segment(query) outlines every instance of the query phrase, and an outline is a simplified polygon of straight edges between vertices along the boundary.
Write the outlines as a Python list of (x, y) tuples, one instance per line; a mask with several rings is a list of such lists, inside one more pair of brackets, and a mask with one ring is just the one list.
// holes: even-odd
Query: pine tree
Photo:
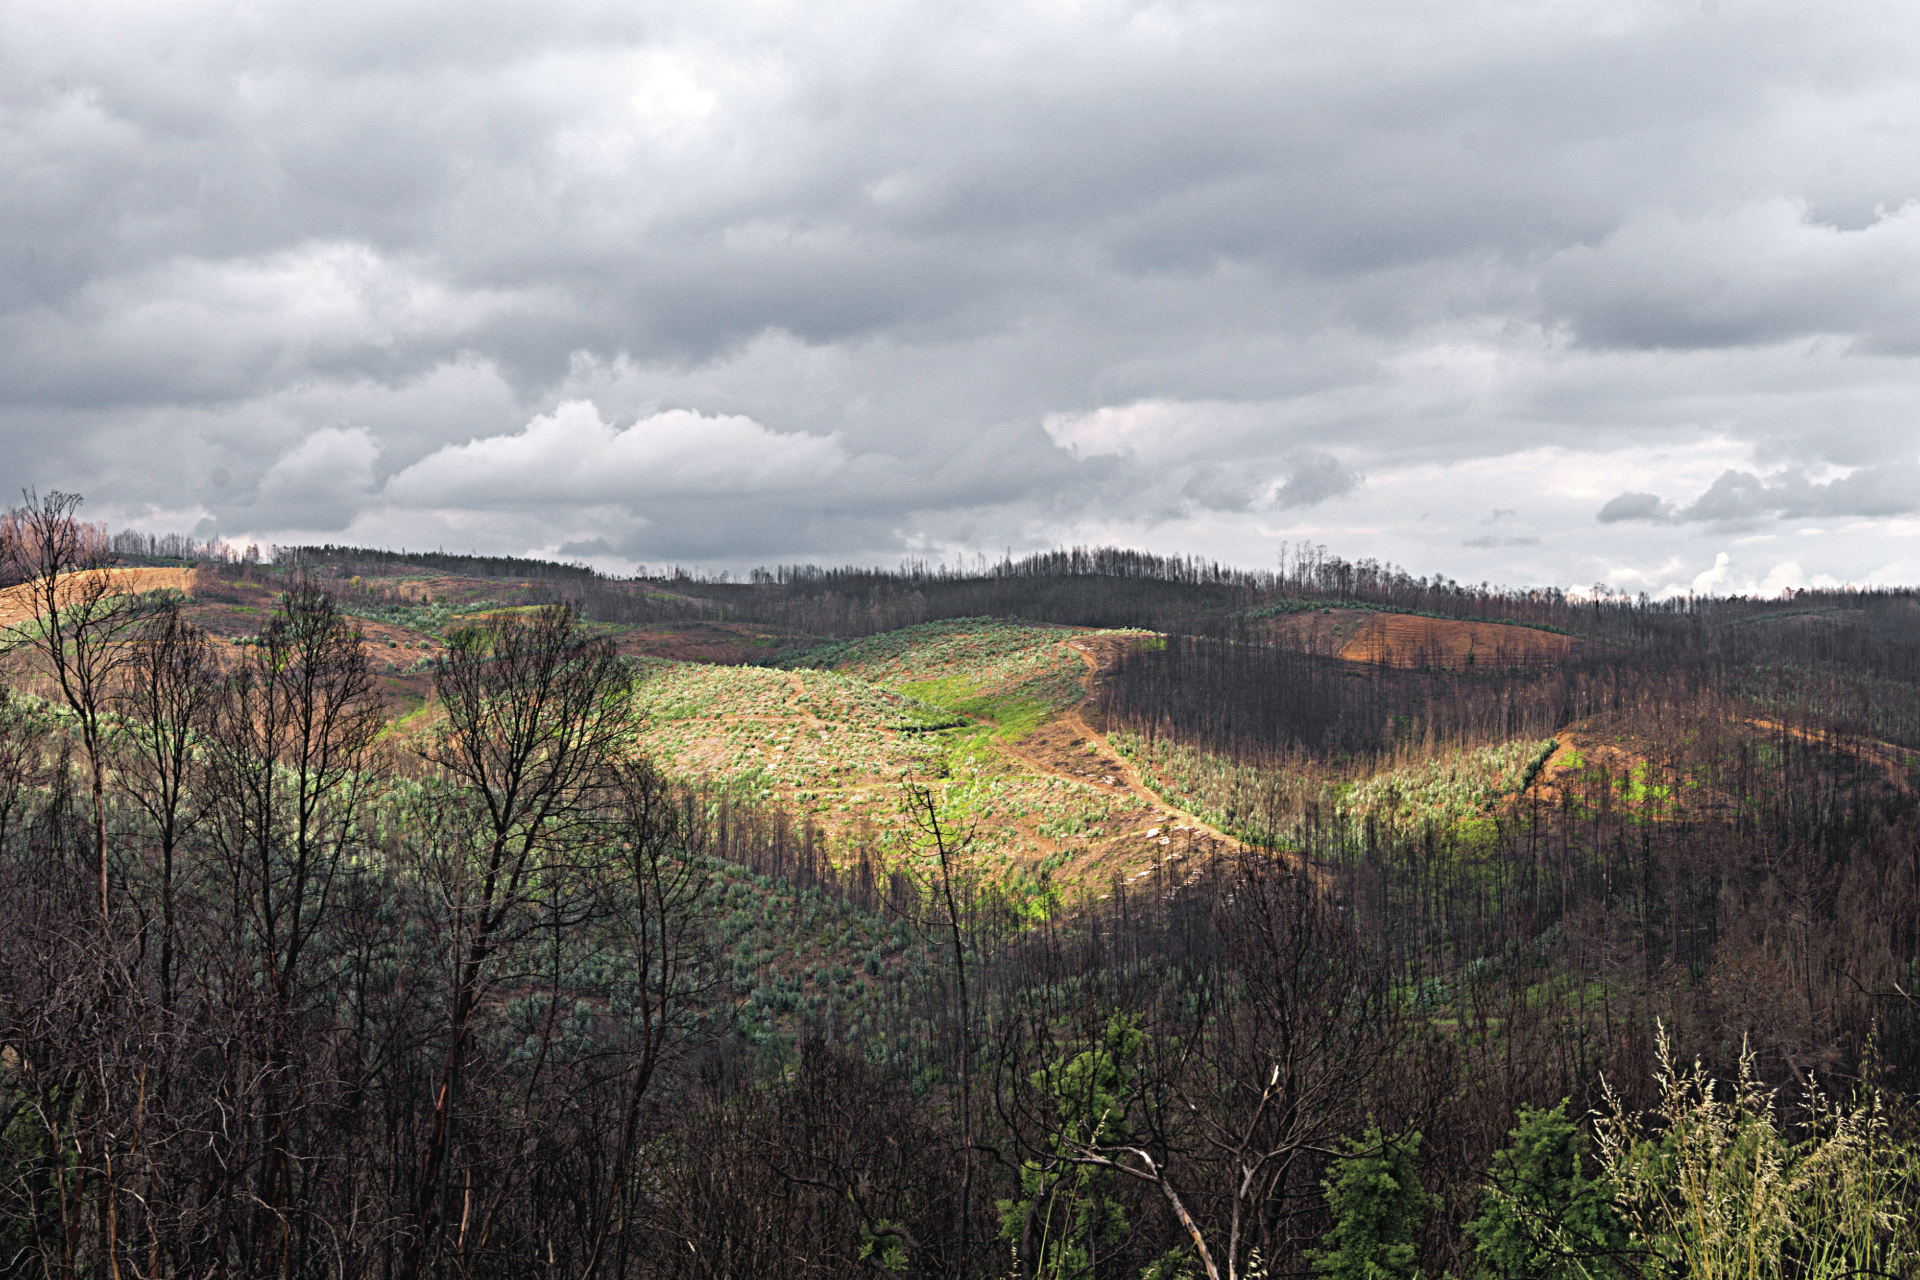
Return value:
[(1478, 1274), (1487, 1278), (1537, 1277), (1541, 1280), (1607, 1279), (1620, 1273), (1614, 1261), (1628, 1246), (1627, 1228), (1614, 1205), (1614, 1184), (1607, 1178), (1589, 1178), (1581, 1171), (1588, 1139), (1567, 1116), (1565, 1099), (1551, 1110), (1522, 1109), (1508, 1145), (1494, 1155), (1488, 1174), (1489, 1184), (1476, 1216), (1464, 1229), (1474, 1240)]
[(1330, 1280), (1410, 1280), (1416, 1273), (1416, 1236), (1435, 1201), (1420, 1185), (1414, 1164), (1423, 1137), (1416, 1131), (1390, 1138), (1384, 1136), (1375, 1121), (1361, 1140), (1348, 1142), (1349, 1155), (1337, 1162), (1321, 1185), (1335, 1221), (1320, 1250), (1309, 1252), (1315, 1274)]
[(1033, 1084), (1051, 1095), (1068, 1143), (1055, 1140), (1055, 1159), (1024, 1161), (1020, 1169), (1022, 1199), (998, 1201), (1003, 1238), (1014, 1244), (1021, 1273), (1061, 1280), (1093, 1275), (1096, 1250), (1124, 1239), (1129, 1227), (1122, 1207), (1105, 1194), (1110, 1173), (1066, 1158), (1070, 1142), (1114, 1144), (1128, 1140), (1121, 1098), (1146, 1037), (1133, 1021), (1116, 1015), (1108, 1023), (1099, 1044), (1070, 1058), (1053, 1071), (1036, 1073)]

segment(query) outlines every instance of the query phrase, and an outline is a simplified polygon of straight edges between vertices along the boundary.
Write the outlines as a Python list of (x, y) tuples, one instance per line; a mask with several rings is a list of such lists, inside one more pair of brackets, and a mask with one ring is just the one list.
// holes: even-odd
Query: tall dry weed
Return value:
[(1760, 1083), (1751, 1049), (1743, 1045), (1738, 1076), (1729, 1089), (1713, 1079), (1698, 1060), (1686, 1070), (1676, 1066), (1664, 1026), (1658, 1036), (1659, 1104), (1650, 1112), (1630, 1115), (1608, 1088), (1610, 1111), (1597, 1124), (1598, 1156), (1617, 1187), (1620, 1209), (1632, 1226), (1633, 1256), (1627, 1260), (1647, 1276), (1715, 1280), (1838, 1280), (1843, 1277), (1920, 1275), (1920, 1237), (1912, 1212), (1920, 1175), (1916, 1152), (1892, 1138), (1879, 1092), (1869, 1086), (1849, 1104), (1809, 1087), (1803, 1123), (1782, 1120), (1774, 1091)]

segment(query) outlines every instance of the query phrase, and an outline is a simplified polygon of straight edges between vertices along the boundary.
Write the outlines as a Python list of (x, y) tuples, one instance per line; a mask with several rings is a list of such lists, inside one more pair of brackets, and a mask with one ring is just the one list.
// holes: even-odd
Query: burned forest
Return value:
[(72, 495), (48, 494), (5, 514), (0, 541), (0, 1274), (43, 1277), (846, 1277), (1059, 1278), (1916, 1276), (1920, 1264), (1920, 593), (1890, 589), (1666, 600), (1465, 585), (1295, 546), (1268, 572), (1106, 548), (892, 571), (781, 566), (734, 581), (669, 570), (627, 580), (547, 561), (320, 546), (235, 550), (89, 526)]

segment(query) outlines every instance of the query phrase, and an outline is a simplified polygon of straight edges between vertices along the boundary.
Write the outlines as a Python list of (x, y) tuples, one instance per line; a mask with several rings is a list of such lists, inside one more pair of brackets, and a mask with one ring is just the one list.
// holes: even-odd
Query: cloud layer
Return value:
[(1907, 458), (1864, 468), (1825, 482), (1812, 482), (1804, 472), (1788, 469), (1766, 478), (1746, 470), (1727, 469), (1703, 493), (1683, 506), (1676, 506), (1651, 492), (1624, 492), (1609, 500), (1598, 512), (1598, 520), (1605, 525), (1637, 520), (1652, 523), (1710, 522), (1726, 525), (1742, 525), (1777, 517), (1793, 519), (1904, 516), (1920, 510), (1920, 459)]
[(1815, 11), (1782, 1), (1538, 5), (1110, 0), (1053, 5), (494, 4), (163, 6), (23, 0), (0, 13), (0, 450), (8, 482), (81, 489), (97, 517), (257, 538), (338, 537), (516, 552), (587, 548), (607, 562), (868, 559), (1115, 539), (1263, 564), (1278, 540), (1305, 537), (1464, 578), (1685, 590), (1730, 557), (1710, 585), (1920, 577), (1914, 526), (1920, 381), (1920, 92), (1912, 78), (1920, 15), (1888, 0)]

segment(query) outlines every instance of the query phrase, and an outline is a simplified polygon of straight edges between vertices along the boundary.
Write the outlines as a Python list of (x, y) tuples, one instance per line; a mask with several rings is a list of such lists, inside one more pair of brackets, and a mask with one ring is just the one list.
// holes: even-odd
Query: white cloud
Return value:
[(1777, 597), (1787, 590), (1807, 586), (1805, 575), (1797, 562), (1789, 561), (1778, 564), (1771, 568), (1758, 585), (1755, 594), (1765, 597)]
[[(23, 480), (87, 492), (96, 513), (205, 512), (206, 532), (299, 517), (362, 538), (522, 550), (604, 542), (638, 558), (867, 558), (1108, 538), (1262, 564), (1280, 535), (1478, 580), (1570, 583), (1677, 558), (1693, 569), (1788, 520), (1832, 530), (1794, 548), (1809, 581), (1914, 563), (1912, 439), (1920, 405), (1920, 97), (1912, 73), (1920, 11), (1886, 0), (1815, 10), (1777, 0), (1698, 4), (1302, 3), (807, 6), (751, 0), (661, 0), (643, 13), (576, 0), (474, 14), (445, 0), (327, 7), (263, 0), (240, 23), (203, 1), (117, 8), (26, 0), (1, 8), (0, 453)], [(370, 443), (332, 480), (302, 460), (357, 429)], [(1494, 536), (1478, 523), (1494, 507), (1517, 512)]]
[(1697, 575), (1692, 581), (1691, 590), (1695, 595), (1710, 595), (1717, 594), (1716, 589), (1726, 582), (1730, 571), (1730, 555), (1725, 552), (1719, 552), (1716, 556), (1713, 566)]
[(1078, 458), (1132, 457), (1150, 465), (1173, 464), (1245, 439), (1273, 420), (1270, 406), (1209, 401), (1191, 402), (1150, 399), (1078, 413), (1048, 413), (1040, 422), (1052, 443)]
[(627, 504), (662, 498), (737, 498), (800, 494), (829, 482), (846, 469), (849, 460), (837, 437), (775, 432), (739, 415), (706, 416), (685, 409), (655, 413), (622, 430), (604, 421), (592, 401), (570, 401), (528, 423), (523, 431), (444, 447), (391, 477), (384, 494), (395, 506), (463, 508), (548, 506), (554, 504)]

